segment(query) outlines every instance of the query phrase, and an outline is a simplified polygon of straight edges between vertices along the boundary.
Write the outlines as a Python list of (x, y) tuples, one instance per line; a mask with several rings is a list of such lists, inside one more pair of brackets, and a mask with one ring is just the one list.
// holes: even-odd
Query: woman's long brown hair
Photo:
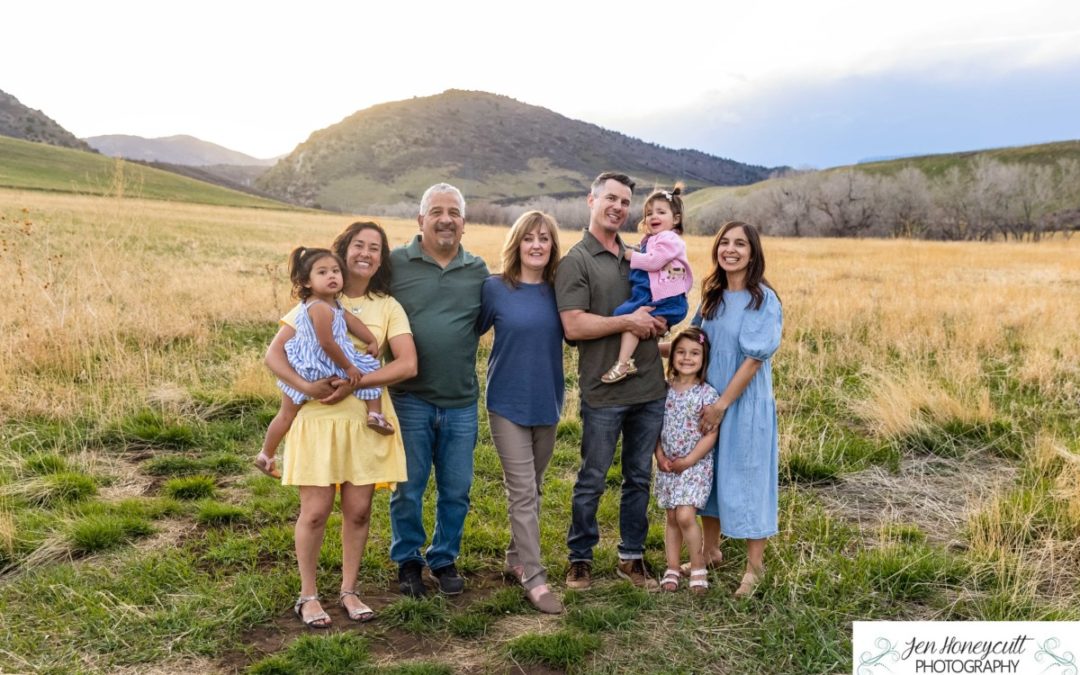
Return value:
[(752, 297), (747, 307), (756, 310), (760, 308), (764, 300), (764, 292), (761, 287), (773, 288), (764, 277), (765, 263), (760, 237), (756, 229), (743, 221), (731, 221), (724, 223), (712, 241), (711, 257), (713, 264), (712, 272), (702, 281), (702, 303), (701, 310), (702, 318), (713, 319), (724, 304), (723, 291), (727, 289), (727, 274), (719, 264), (718, 249), (721, 238), (733, 228), (740, 227), (744, 230), (751, 252), (751, 259), (747, 268), (746, 286)]

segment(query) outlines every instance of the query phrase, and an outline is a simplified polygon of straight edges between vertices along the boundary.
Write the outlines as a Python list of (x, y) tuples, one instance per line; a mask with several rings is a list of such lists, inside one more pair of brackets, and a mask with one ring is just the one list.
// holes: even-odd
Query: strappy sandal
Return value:
[(745, 572), (737, 589), (733, 595), (737, 598), (746, 598), (752, 596), (764, 576), (765, 571), (763, 567), (762, 569), (756, 572), (751, 570)]
[(668, 592), (673, 592), (677, 591), (680, 583), (681, 575), (679, 570), (669, 568), (665, 572), (659, 584), (661, 590)]
[[(351, 590), (347, 591), (341, 591), (339, 594), (339, 603), (346, 612), (350, 620), (363, 623), (373, 620), (376, 616), (374, 611), (363, 602), (357, 592)], [(359, 607), (350, 610), (345, 603), (344, 598), (347, 596), (352, 596), (356, 598), (359, 603)]]
[(266, 475), (278, 479), (282, 478), (280, 472), (273, 468), (275, 463), (276, 458), (268, 456), (263, 452), (261, 450), (255, 458), (254, 464), (258, 470)]
[(621, 381), (638, 372), (633, 358), (630, 358), (625, 361), (619, 361), (614, 365), (601, 377), (601, 381), (606, 384), (612, 384)]
[(707, 578), (708, 570), (703, 568), (701, 569), (691, 569), (690, 574), (689, 589), (697, 595), (701, 595), (707, 592), (709, 585)]
[(332, 622), (329, 616), (324, 610), (314, 615), (305, 619), (302, 613), (302, 607), (309, 602), (319, 600), (318, 595), (306, 596), (300, 595), (294, 606), (294, 611), (303, 624), (309, 628), (318, 629), (325, 629), (330, 627)]
[(367, 427), (373, 430), (380, 435), (391, 435), (395, 433), (393, 425), (389, 423), (383, 414), (375, 412), (369, 412), (367, 416)]

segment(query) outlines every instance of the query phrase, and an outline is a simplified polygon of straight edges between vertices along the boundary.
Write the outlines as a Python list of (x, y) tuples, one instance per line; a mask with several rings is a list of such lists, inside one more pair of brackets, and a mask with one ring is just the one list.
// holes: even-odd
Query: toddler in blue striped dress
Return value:
[[(289, 363), (300, 377), (310, 382), (328, 377), (346, 378), (355, 389), (354, 395), (366, 402), (368, 411), (367, 426), (384, 435), (394, 434), (394, 428), (381, 413), (381, 389), (377, 387), (362, 388), (362, 376), (379, 369), (377, 339), (360, 319), (343, 309), (337, 299), (344, 286), (343, 265), (336, 254), (327, 249), (297, 247), (290, 255), (289, 271), (294, 294), (301, 302), (301, 310), (296, 314), (295, 335), (284, 346)], [(259, 459), (272, 457), (291, 426), (300, 408), (310, 397), (279, 379), (277, 384), (283, 392), (281, 407), (268, 428), (262, 451), (256, 461), (256, 466), (265, 473), (275, 475), (271, 461), (260, 463)], [(350, 339), (350, 332), (368, 345), (366, 354), (358, 351)]]

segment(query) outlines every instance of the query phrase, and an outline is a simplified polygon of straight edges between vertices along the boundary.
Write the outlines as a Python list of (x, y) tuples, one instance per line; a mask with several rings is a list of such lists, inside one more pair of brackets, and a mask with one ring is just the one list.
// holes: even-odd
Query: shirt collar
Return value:
[[(437, 262), (423, 251), (421, 244), (421, 234), (416, 234), (405, 249), (407, 255), (410, 260), (415, 260), (420, 259), (431, 264), (438, 266)], [(457, 255), (442, 269), (449, 269), (460, 266), (466, 266), (474, 263), (478, 259), (474, 255), (465, 250), (463, 246), (459, 245)]]
[[(590, 255), (596, 256), (602, 253), (611, 253), (588, 229), (585, 229), (582, 240), (586, 249)], [(616, 234), (616, 241), (618, 245), (620, 259), (626, 257), (626, 249), (620, 235)]]

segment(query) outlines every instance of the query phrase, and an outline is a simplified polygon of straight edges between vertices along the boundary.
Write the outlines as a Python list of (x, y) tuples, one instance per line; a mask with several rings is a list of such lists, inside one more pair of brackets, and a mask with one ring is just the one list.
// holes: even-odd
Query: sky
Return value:
[(666, 146), (691, 148), (752, 164), (826, 167), (875, 158), (1080, 139), (1080, 3), (1075, 0), (911, 0), (895, 3), (838, 0), (746, 2), (589, 2), (554, 0), (532, 4), (500, 2), (268, 2), (192, 0), (168, 4), (103, 0), (91, 3), (38, 0), (3, 7), (5, 58), (0, 61), (0, 88), (80, 136), (127, 134), (154, 137), (186, 133), (261, 158), (287, 154), (312, 133), (375, 103), (436, 94), (450, 88), (490, 91)]

